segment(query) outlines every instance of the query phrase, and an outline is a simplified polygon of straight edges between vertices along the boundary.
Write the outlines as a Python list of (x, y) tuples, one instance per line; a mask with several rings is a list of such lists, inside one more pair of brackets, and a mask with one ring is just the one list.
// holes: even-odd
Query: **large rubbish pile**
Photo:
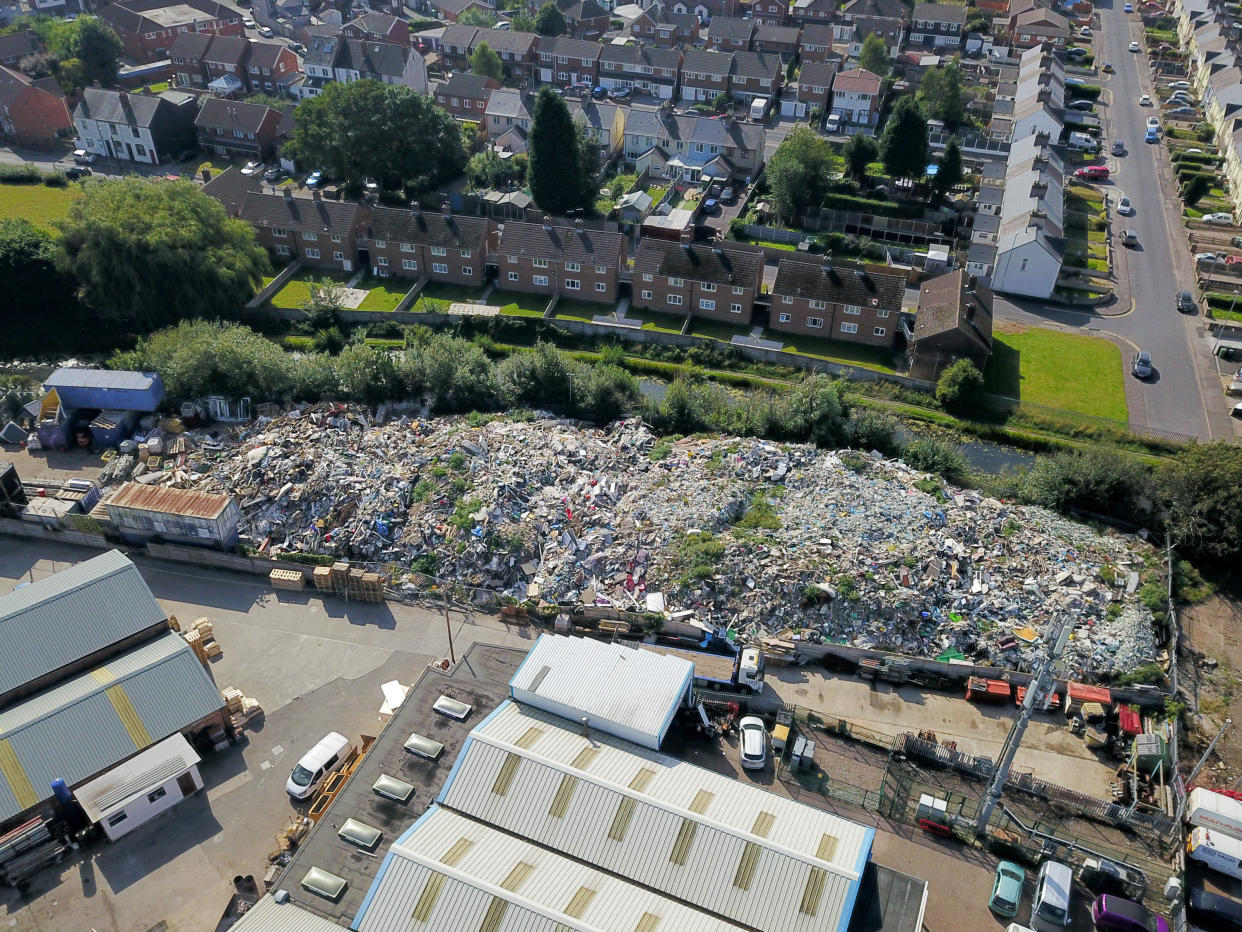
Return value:
[(415, 590), (435, 577), (471, 587), (474, 599), (597, 605), (638, 612), (693, 612), (697, 621), (755, 638), (792, 628), (810, 638), (924, 656), (976, 658), (1011, 668), (1028, 666), (1040, 648), (1042, 627), (1056, 615), (1070, 615), (1076, 628), (1065, 657), (1066, 673), (1076, 678), (1106, 677), (1156, 660), (1159, 651), (1151, 614), (1135, 596), (1140, 574), (1153, 552), (1135, 538), (1103, 534), (1044, 510), (1011, 504), (943, 485), (899, 462), (750, 439), (692, 438), (668, 444), (635, 419), (592, 430), (554, 419), (400, 418), (383, 422), (362, 409), (337, 405), (294, 411), (247, 426), (218, 441), (202, 443), (162, 482), (235, 495), (242, 506), (242, 533), (267, 553), (298, 551), (330, 555), (393, 573), (393, 588)]

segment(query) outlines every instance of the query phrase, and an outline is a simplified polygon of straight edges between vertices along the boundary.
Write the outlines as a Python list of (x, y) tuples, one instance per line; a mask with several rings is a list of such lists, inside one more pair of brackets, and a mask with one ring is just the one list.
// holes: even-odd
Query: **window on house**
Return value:
[(549, 282), (548, 276), (544, 275), (534, 275), (532, 280), (534, 285), (539, 286), (547, 286)]
[(517, 282), (521, 278), (517, 272), (508, 272), (508, 280), (512, 282)]
[(444, 275), (448, 274), (448, 268), (447, 264), (441, 263), (433, 263), (432, 268), (433, 273), (436, 274)]
[(714, 311), (716, 306), (715, 300), (702, 298), (699, 303), (702, 310)]
[(460, 250), (459, 253), (461, 258), (466, 259), (470, 259), (472, 254), (471, 250)]
[(845, 333), (856, 334), (858, 331), (858, 326), (856, 323), (848, 322), (843, 322), (841, 325), (841, 332)]
[(532, 260), (532, 266), (535, 268), (540, 268), (544, 269), (548, 268), (549, 264), (548, 259), (539, 259), (537, 258)]
[(331, 234), (331, 242), (338, 244), (342, 242), (342, 236), (339, 234)]
[(316, 248), (306, 248), (305, 251), (305, 257), (312, 259), (316, 259), (320, 258), (320, 251)]
[(684, 287), (684, 279), (680, 278), (669, 278), (669, 283), (670, 287)]
[(334, 261), (343, 262), (344, 258), (343, 252), (337, 251), (333, 251), (333, 257)]
[(165, 788), (161, 787), (147, 794), (147, 799), (149, 803), (153, 804), (167, 795)]
[(506, 261), (511, 264), (516, 263), (517, 261), (517, 255), (509, 255), (506, 257)]
[(681, 295), (667, 294), (666, 299), (667, 303), (674, 306), (680, 306), (683, 302), (683, 298)]
[(817, 317), (808, 317), (806, 322), (808, 327), (815, 328), (822, 328), (823, 324), (823, 318)]
[(595, 273), (598, 275), (603, 275), (607, 273), (607, 267), (600, 265), (595, 265)]
[(273, 228), (272, 232), (274, 237), (281, 238), (285, 238), (287, 234), (285, 228)]
[(317, 234), (313, 232), (307, 231), (302, 231), (301, 236), (303, 240), (308, 241), (317, 241)]
[(447, 251), (445, 247), (432, 246), (430, 251), (433, 256), (440, 256), (442, 257), (447, 255)]
[(782, 303), (787, 304), (792, 304), (794, 300), (792, 296), (782, 296)]
[(861, 312), (861, 307), (854, 305), (845, 305), (844, 309), (844, 313), (848, 315), (859, 315)]
[(275, 250), (278, 255), (290, 255), (290, 247), (286, 244), (276, 244)]
[(876, 317), (881, 318), (888, 318), (890, 314), (890, 311), (886, 309), (880, 309), (876, 311)]
[(374, 244), (376, 248), (386, 248), (386, 240), (375, 240)]
[(581, 290), (581, 284), (580, 280), (574, 279), (565, 279), (564, 285), (567, 290)]
[(386, 267), (389, 265), (389, 261), (388, 257), (384, 256), (380, 256), (376, 259), (378, 267)]
[(642, 299), (647, 300), (652, 299), (653, 293), (649, 290), (642, 290), (641, 295)]
[(822, 300), (810, 300), (809, 305), (811, 309), (822, 310), (826, 308), (826, 302)]
[(578, 272), (582, 269), (580, 263), (576, 262), (570, 262), (566, 261), (564, 265), (565, 271), (570, 272)]
[(702, 283), (702, 290), (709, 293), (715, 292), (717, 287), (715, 283)]
[(778, 320), (782, 323), (786, 323), (791, 321), (791, 315), (788, 313), (780, 313)]
[(874, 327), (873, 330), (873, 335), (877, 337), (881, 337), (885, 336), (886, 332), (886, 328), (882, 327)]
[(736, 303), (732, 303), (730, 306), (730, 312), (734, 314), (741, 314), (743, 309), (743, 305)]
[(643, 273), (642, 277), (642, 281), (647, 282), (653, 282), (653, 275), (649, 273)]
[(601, 293), (605, 293), (607, 289), (606, 283), (600, 282), (595, 283), (595, 291)]
[(405, 259), (407, 260), (402, 260), (402, 268), (405, 270), (416, 271), (418, 267), (417, 261)]

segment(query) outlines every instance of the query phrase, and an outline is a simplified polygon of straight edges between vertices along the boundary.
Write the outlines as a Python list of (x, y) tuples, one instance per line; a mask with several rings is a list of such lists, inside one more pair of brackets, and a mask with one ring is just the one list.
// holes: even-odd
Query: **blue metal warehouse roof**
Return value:
[(46, 390), (54, 389), (58, 392), (62, 405), (68, 408), (106, 408), (135, 411), (154, 411), (164, 397), (164, 386), (161, 377), (155, 373), (79, 368), (59, 368), (43, 383)]
[(12, 592), (0, 596), (0, 696), (23, 685), (163, 621), (166, 617), (133, 563), (118, 551), (110, 551)]
[(10, 818), (52, 796), (51, 781), (60, 777), (71, 787), (222, 708), (224, 704), (213, 680), (185, 641), (175, 633), (170, 632), (83, 674), (0, 712), (0, 821)]

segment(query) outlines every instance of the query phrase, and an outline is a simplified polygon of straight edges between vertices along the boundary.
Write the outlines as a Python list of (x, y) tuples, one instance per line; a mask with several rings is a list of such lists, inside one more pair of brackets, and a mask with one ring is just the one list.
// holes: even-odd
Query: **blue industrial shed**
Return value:
[(110, 409), (116, 411), (154, 412), (164, 397), (165, 391), (161, 376), (155, 373), (78, 368), (58, 368), (44, 383), (44, 390), (57, 392), (62, 407), (66, 409)]

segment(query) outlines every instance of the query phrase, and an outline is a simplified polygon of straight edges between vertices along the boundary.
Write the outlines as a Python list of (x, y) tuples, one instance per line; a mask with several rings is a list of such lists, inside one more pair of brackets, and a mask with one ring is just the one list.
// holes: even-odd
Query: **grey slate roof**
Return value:
[(604, 129), (611, 130), (617, 112), (619, 108), (615, 105), (604, 102), (598, 102), (588, 99), (583, 100), (579, 99), (569, 98), (565, 102), (573, 120), (582, 122), (594, 129)]
[(387, 207), (375, 207), (370, 225), (370, 238), (396, 242), (449, 247), (482, 251), (488, 228), (488, 221), (482, 218), (450, 215), (447, 219), (439, 213)]
[[(602, 48), (600, 59), (601, 66), (612, 66), (614, 70), (619, 67), (631, 69), (644, 65), (672, 70), (675, 76), (682, 63), (682, 53), (674, 49), (662, 49), (648, 46), (608, 44)], [(655, 80), (669, 80), (665, 77), (655, 76)]]
[(481, 31), (478, 27), (453, 23), (445, 27), (441, 40), (442, 47), (473, 48), (477, 34)]
[(249, 44), (245, 38), (234, 36), (215, 36), (203, 58), (207, 62), (211, 62), (238, 65), (245, 61), (249, 48)]
[(485, 112), (487, 116), (494, 116), (528, 120), (532, 119), (535, 99), (519, 90), (507, 88), (500, 88), (491, 92)]
[(799, 257), (782, 257), (771, 293), (826, 301), (832, 303), (895, 310), (901, 310), (904, 293), (904, 279), (897, 275), (868, 272), (859, 267), (849, 266), (835, 266), (822, 259), (810, 259)]
[(722, 17), (716, 17), (711, 20), (708, 31), (709, 37), (713, 39), (741, 39), (749, 42), (753, 35), (755, 27), (753, 20), (749, 19)]
[(718, 76), (722, 79), (728, 76), (732, 67), (735, 52), (704, 49), (688, 49), (684, 54), (682, 69), (683, 77), (688, 73)]
[(769, 25), (759, 25), (756, 29), (755, 40), (759, 41), (781, 43), (797, 45), (802, 30), (796, 26)]
[(939, 3), (920, 3), (915, 5), (913, 9), (912, 20), (916, 22), (927, 21), (942, 23), (955, 23), (964, 26), (967, 16), (967, 8), (963, 5), (958, 5)]
[(179, 33), (169, 50), (170, 57), (174, 59), (179, 58), (190, 61), (202, 60), (211, 44), (213, 38), (212, 34), (186, 31)]
[(714, 246), (699, 244), (682, 244), (644, 237), (634, 263), (634, 274), (657, 274), (691, 280), (758, 289), (764, 265), (764, 255), (761, 247), (744, 244), (719, 243)]
[(262, 186), (262, 175), (243, 175), (238, 166), (233, 166), (216, 175), (203, 186), (203, 192), (220, 202), (229, 216), (236, 218), (249, 193), (259, 191)]
[(50, 781), (60, 778), (72, 787), (222, 708), (224, 703), (212, 679), (186, 642), (171, 631), (101, 666), (0, 711), (0, 744), (6, 745), (12, 756), (0, 777), (0, 821), (11, 818), (51, 796)]
[(819, 87), (830, 88), (834, 77), (838, 69), (838, 63), (831, 61), (824, 62), (808, 62), (803, 64), (797, 79), (797, 84), (804, 87)]
[(280, 113), (267, 106), (252, 104), (214, 97), (206, 97), (196, 119), (196, 127), (219, 127), (257, 133), (271, 112)]
[(370, 40), (344, 39), (334, 67), (353, 70), (366, 74), (377, 74), (395, 77), (399, 77), (403, 74), (409, 52), (407, 47), (391, 43)]
[(287, 47), (280, 43), (256, 40), (250, 43), (250, 54), (247, 62), (248, 66), (271, 69), (275, 67), (282, 51)]
[(16, 61), (28, 55), (37, 53), (40, 49), (40, 44), (35, 34), (28, 30), (17, 32), (7, 36), (0, 36), (0, 61), (12, 60)]
[(623, 251), (624, 237), (619, 233), (577, 228), (568, 226), (544, 226), (539, 224), (514, 221), (507, 221), (503, 226), (498, 253), (508, 255), (587, 262), (615, 266)]
[(494, 80), (484, 75), (476, 75), (464, 72), (457, 72), (437, 88), (437, 92), (451, 96), (475, 98), (488, 96), (490, 82), (495, 84)]
[(0, 694), (7, 693), (167, 619), (135, 566), (128, 558), (115, 549), (0, 597)]
[(910, 18), (910, 8), (901, 0), (851, 0), (842, 7), (840, 12), (843, 16), (850, 17), (864, 16), (869, 17), (888, 17), (906, 20)]
[(521, 57), (528, 55), (538, 38), (535, 34), (516, 32), (491, 28), (479, 28), (471, 45), (471, 49), (475, 48), (479, 43), (486, 41), (491, 49), (499, 53), (508, 52), (516, 54)]
[(802, 46), (812, 45), (823, 46), (831, 49), (833, 42), (833, 31), (831, 25), (822, 23), (813, 23), (803, 26), (800, 42)]
[(769, 79), (775, 80), (783, 69), (783, 62), (779, 53), (773, 52), (761, 52), (739, 51), (734, 53), (734, 60), (731, 74), (738, 77), (748, 78)]
[(150, 126), (162, 101), (159, 96), (136, 95), (100, 88), (86, 88), (74, 112), (75, 120), (81, 117), (111, 123), (142, 127)]
[(331, 68), (334, 63), (338, 48), (342, 40), (338, 37), (311, 36), (304, 58), (306, 64), (315, 65)]
[(541, 59), (546, 55), (554, 57), (559, 56), (593, 62), (598, 60), (602, 50), (601, 44), (597, 41), (578, 39), (566, 36), (550, 38), (541, 38), (538, 51)]
[(924, 282), (921, 289), (914, 333), (916, 341), (959, 330), (968, 340), (978, 343), (983, 350), (990, 349), (992, 336), (992, 297), (987, 288), (976, 283), (972, 284), (964, 269), (959, 268)]
[(686, 115), (665, 114), (659, 111), (630, 109), (625, 131), (627, 136), (649, 136), (674, 143), (678, 141), (709, 144), (751, 151), (762, 149), (765, 138), (765, 127), (761, 124)]
[(243, 203), (240, 218), (257, 226), (263, 225), (320, 232), (346, 233), (352, 230), (357, 220), (360, 209), (356, 203), (250, 192)]

